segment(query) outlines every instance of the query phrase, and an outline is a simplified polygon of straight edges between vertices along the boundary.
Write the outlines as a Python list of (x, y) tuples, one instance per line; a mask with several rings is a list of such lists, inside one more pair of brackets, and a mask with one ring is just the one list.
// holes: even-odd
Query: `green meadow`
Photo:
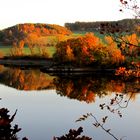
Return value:
[[(6, 56), (10, 56), (11, 54), (11, 50), (12, 46), (6, 46), (0, 45), (0, 55)], [(56, 50), (56, 48), (54, 47), (48, 47), (46, 48), (48, 53), (50, 57), (52, 57)], [(31, 51), (26, 45), (23, 50), (24, 55), (31, 55)], [(37, 55), (38, 53), (39, 55), (39, 52), (37, 48), (35, 50)]]

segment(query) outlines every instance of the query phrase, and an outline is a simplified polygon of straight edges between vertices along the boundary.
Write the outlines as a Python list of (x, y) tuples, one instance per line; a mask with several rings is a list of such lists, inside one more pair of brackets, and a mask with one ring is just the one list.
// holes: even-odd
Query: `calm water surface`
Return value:
[[(53, 140), (53, 137), (59, 137), (67, 133), (71, 128), (76, 129), (82, 126), (84, 131), (82, 134), (91, 137), (95, 140), (111, 140), (115, 139), (102, 129), (98, 128), (91, 124), (95, 123), (94, 118), (90, 117), (84, 121), (78, 122), (74, 122), (78, 119), (84, 114), (88, 113), (92, 113), (100, 123), (103, 117), (108, 116), (107, 120), (103, 126), (107, 129), (111, 129), (110, 131), (113, 135), (119, 139), (122, 138), (125, 140), (140, 140), (140, 93), (140, 83), (139, 79), (129, 81), (117, 79), (110, 76), (85, 75), (79, 76), (50, 76), (49, 74), (43, 73), (38, 70), (22, 70), (18, 68), (6, 68), (1, 65), (0, 72), (0, 99), (1, 97), (0, 104), (1, 108), (4, 107), (9, 109), (11, 115), (14, 114), (15, 110), (18, 109), (17, 113), (14, 120), (12, 124), (17, 124), (22, 130), (18, 133), (18, 137), (21, 138), (26, 136), (29, 140)], [(113, 105), (110, 103), (114, 100), (112, 99), (116, 99), (113, 103)], [(103, 105), (104, 107), (103, 109), (99, 106)]]

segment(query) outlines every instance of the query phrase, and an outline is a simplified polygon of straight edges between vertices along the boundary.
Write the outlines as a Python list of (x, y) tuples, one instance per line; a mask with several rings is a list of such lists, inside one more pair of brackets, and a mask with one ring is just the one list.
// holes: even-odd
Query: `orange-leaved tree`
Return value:
[[(57, 51), (54, 57), (54, 58), (58, 59), (56, 60), (63, 63), (67, 62), (71, 62), (72, 64), (83, 65), (89, 65), (95, 63), (93, 62), (97, 62), (102, 65), (115, 64), (121, 63), (124, 61), (124, 57), (121, 53), (120, 49), (116, 47), (118, 46), (116, 44), (111, 38), (107, 37), (105, 38), (106, 42), (107, 43), (103, 43), (103, 41), (92, 33), (88, 33), (88, 34), (76, 38), (72, 38), (65, 41), (60, 41), (56, 46)], [(109, 40), (110, 38), (110, 42)]]

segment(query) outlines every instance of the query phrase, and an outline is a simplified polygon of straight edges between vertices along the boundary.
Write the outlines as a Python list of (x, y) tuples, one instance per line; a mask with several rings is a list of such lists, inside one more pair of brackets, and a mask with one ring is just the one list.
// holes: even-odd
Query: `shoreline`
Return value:
[(90, 67), (82, 66), (84, 67), (79, 67), (67, 65), (60, 65), (52, 60), (53, 59), (40, 59), (42, 60), (36, 59), (11, 59), (3, 58), (5, 59), (0, 59), (0, 65), (3, 65), (8, 68), (18, 68), (22, 70), (30, 70), (35, 69), (39, 70), (43, 73), (46, 73), (52, 76), (57, 76), (70, 78), (83, 77), (111, 77), (118, 78), (115, 75), (115, 69), (102, 69)]
[[(0, 61), (0, 65), (4, 65), (6, 67), (17, 67), (24, 70), (25, 69), (39, 69), (41, 72), (46, 73), (55, 73), (57, 75), (96, 75), (96, 74), (100, 75), (117, 76), (115, 75), (116, 69), (114, 68), (108, 68), (100, 67), (96, 65), (97, 66), (75, 66), (68, 64), (60, 64), (56, 62), (52, 59), (38, 58), (5, 58), (1, 58)], [(135, 70), (131, 69), (131, 71), (134, 73), (138, 73), (139, 75), (139, 70), (138, 72)], [(139, 76), (135, 76), (133, 74), (132, 77), (125, 77), (128, 78), (135, 78), (133, 77), (139, 78)], [(122, 77), (124, 76), (119, 75)]]
[(115, 71), (115, 69), (101, 69), (89, 66), (72, 66), (64, 64), (62, 65), (57, 65), (59, 64), (55, 62), (51, 59), (23, 59), (25, 60), (21, 59), (10, 59), (6, 58), (2, 59), (1, 57), (0, 61), (0, 65), (3, 65), (9, 67), (13, 67), (30, 68), (39, 68), (41, 71), (46, 72), (55, 72), (57, 73), (62, 72), (60, 73), (66, 72), (71, 73), (69, 72), (78, 73), (83, 73), (81, 72), (89, 73), (93, 73), (91, 72), (95, 73), (96, 72), (101, 73), (105, 72), (106, 73), (114, 73)]

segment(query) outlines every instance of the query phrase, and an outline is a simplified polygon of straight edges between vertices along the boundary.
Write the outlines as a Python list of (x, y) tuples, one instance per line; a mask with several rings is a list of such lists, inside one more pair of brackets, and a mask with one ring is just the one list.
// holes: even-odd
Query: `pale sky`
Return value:
[[(130, 14), (122, 13), (119, 12), (120, 6), (119, 0), (1, 0), (0, 3), (0, 29), (1, 29), (20, 23), (46, 23), (64, 25), (65, 22), (86, 21), (100, 21), (117, 20), (130, 17)], [(139, 1), (140, 3), (140, 0), (136, 0)]]

